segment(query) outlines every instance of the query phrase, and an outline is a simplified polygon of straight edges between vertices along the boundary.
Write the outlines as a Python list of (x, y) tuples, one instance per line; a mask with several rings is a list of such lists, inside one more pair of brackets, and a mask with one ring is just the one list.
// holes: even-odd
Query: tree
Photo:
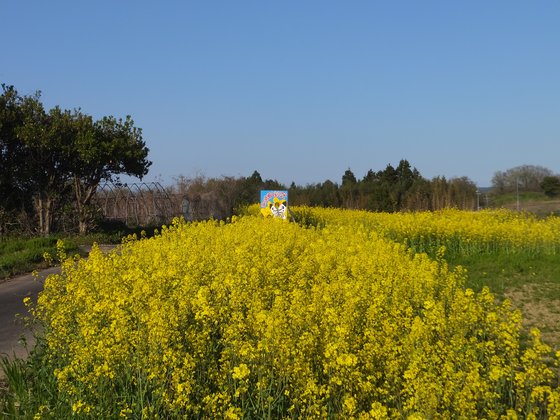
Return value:
[(342, 177), (342, 186), (352, 186), (356, 184), (357, 180), (350, 168), (348, 169), (347, 169)]
[(407, 193), (406, 197), (401, 206), (401, 210), (427, 211), (431, 209), (431, 182), (421, 177), (416, 180), (411, 188)]
[(547, 196), (551, 198), (556, 197), (560, 195), (560, 176), (545, 176), (543, 180), (540, 185), (543, 191)]
[(477, 189), (476, 184), (467, 177), (452, 178), (448, 180), (444, 177), (438, 177), (432, 179), (429, 183), (431, 201), (430, 206), (430, 210), (439, 210), (445, 208), (453, 207), (466, 210), (471, 210), (475, 208), (476, 200), (476, 193)]
[(91, 117), (78, 110), (70, 111), (55, 107), (47, 112), (40, 100), (40, 91), (33, 95), (21, 97), (13, 87), (2, 85), (3, 93), (0, 97), (0, 164), (0, 197), (4, 205), (15, 206), (6, 192), (15, 189), (25, 197), (31, 197), (38, 221), (38, 231), (46, 236), (51, 232), (57, 208), (73, 189), (79, 218), (79, 228), (82, 233), (87, 229), (87, 208), (101, 180), (111, 180), (120, 173), (141, 177), (146, 174), (151, 163), (147, 159), (148, 150), (143, 142), (140, 129), (136, 128), (130, 116), (124, 120), (106, 117), (94, 123)]
[[(416, 168), (412, 168), (408, 160), (402, 159), (396, 169), (389, 163), (383, 171), (374, 172), (371, 168), (366, 174), (360, 183), (360, 207), (375, 211), (383, 211), (390, 212), (399, 211), (405, 208), (410, 208), (413, 202), (426, 204), (425, 190), (416, 192), (417, 185), (425, 181)], [(413, 193), (416, 194), (414, 200), (408, 200), (408, 196)]]
[(327, 180), (318, 186), (319, 197), (319, 201), (317, 205), (324, 207), (337, 207), (341, 204), (340, 200), (339, 189), (337, 185), (330, 180)]
[(342, 184), (340, 188), (340, 195), (342, 202), (343, 207), (350, 208), (354, 208), (357, 206), (358, 190), (357, 180), (350, 168), (345, 171), (342, 177)]
[(262, 184), (262, 189), (267, 190), (286, 190), (286, 187), (278, 181), (274, 179), (266, 179)]
[(551, 170), (542, 166), (530, 165), (522, 165), (503, 171), (497, 171), (492, 178), (492, 187), (497, 193), (513, 192), (517, 190), (517, 188), (524, 191), (540, 191), (541, 189), (540, 185), (545, 177), (554, 176)]
[(21, 142), (18, 138), (17, 132), (23, 123), (23, 113), (21, 107), (21, 98), (14, 87), (2, 84), (2, 93), (0, 97), (0, 216), (0, 233), (4, 230), (6, 225), (12, 223), (14, 219), (14, 212), (32, 210), (28, 192), (26, 192), (28, 176), (22, 173), (26, 166), (25, 151)]
[(132, 117), (128, 116), (124, 120), (109, 116), (104, 117), (100, 120), (93, 122), (90, 116), (82, 114), (79, 110), (74, 113), (74, 137), (71, 174), (79, 221), (79, 232), (82, 234), (86, 233), (90, 219), (89, 205), (101, 181), (116, 181), (119, 175), (124, 174), (140, 178), (147, 174), (151, 162), (147, 158), (149, 150), (142, 138), (142, 129), (135, 127)]
[(394, 167), (389, 163), (383, 171), (378, 171), (377, 176), (379, 182), (377, 187), (374, 191), (374, 193), (371, 198), (372, 203), (376, 204), (374, 209), (378, 211), (393, 212), (398, 210), (398, 198), (395, 190), (395, 186), (398, 182), (398, 173)]
[(73, 152), (72, 145), (74, 139), (73, 130), (73, 117), (69, 111), (64, 111), (57, 107), (53, 108), (47, 114), (37, 94), (31, 97), (24, 97), (21, 104), (23, 115), (23, 123), (17, 131), (18, 137), (21, 141), (25, 163), (20, 166), (21, 173), (26, 175), (29, 184), (28, 189), (32, 195), (35, 208), (38, 218), (38, 229), (41, 234), (46, 235), (50, 234), (53, 222), (55, 209), (63, 196), (69, 189), (69, 181), (71, 177), (71, 165)]
[(453, 207), (465, 210), (471, 210), (476, 208), (476, 198), (477, 188), (475, 183), (467, 177), (452, 178), (449, 182), (449, 190), (450, 202)]
[(420, 178), (420, 175), (416, 168), (412, 169), (410, 163), (403, 158), (395, 170), (396, 179), (392, 189), (392, 193), (395, 198), (393, 199), (396, 203), (396, 210), (401, 210), (406, 197), (412, 188), (414, 184)]
[(431, 189), (431, 210), (439, 210), (450, 206), (448, 190), (449, 190), (449, 184), (445, 176), (438, 176), (434, 178), (430, 181)]
[(259, 172), (255, 170), (250, 177), (244, 178), (242, 182), (241, 189), (236, 202), (236, 206), (241, 206), (250, 204), (260, 201), (259, 192), (263, 187), (263, 181), (261, 176)]

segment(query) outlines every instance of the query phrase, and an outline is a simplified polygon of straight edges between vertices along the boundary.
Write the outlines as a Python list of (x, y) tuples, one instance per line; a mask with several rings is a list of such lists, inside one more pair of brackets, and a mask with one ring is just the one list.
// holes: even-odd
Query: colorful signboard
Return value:
[(288, 191), (282, 190), (261, 190), (260, 202), (261, 212), (265, 217), (275, 217), (285, 219), (287, 218), (288, 210)]

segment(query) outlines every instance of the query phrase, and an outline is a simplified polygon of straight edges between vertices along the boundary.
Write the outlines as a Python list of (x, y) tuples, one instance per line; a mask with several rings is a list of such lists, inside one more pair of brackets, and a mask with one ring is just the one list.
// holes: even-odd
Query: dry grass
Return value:
[(560, 301), (558, 297), (560, 294), (560, 284), (552, 283), (525, 284), (505, 291), (504, 296), (510, 300), (515, 308), (519, 309), (523, 316), (523, 328), (525, 332), (529, 332), (533, 328), (537, 328), (541, 331), (543, 341), (548, 344), (555, 350), (560, 350)]
[[(522, 211), (531, 212), (535, 214), (543, 216), (548, 215), (553, 213), (557, 215), (560, 211), (560, 200), (551, 200), (549, 201), (521, 201), (519, 204), (519, 210)], [(502, 207), (512, 210), (517, 210), (517, 202), (512, 202), (502, 205)]]

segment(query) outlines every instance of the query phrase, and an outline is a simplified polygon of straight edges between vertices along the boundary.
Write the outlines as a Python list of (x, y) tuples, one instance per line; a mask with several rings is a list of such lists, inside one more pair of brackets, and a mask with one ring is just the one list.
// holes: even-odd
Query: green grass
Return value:
[(124, 236), (133, 235), (141, 236), (144, 231), (144, 236), (151, 237), (160, 228), (155, 226), (132, 228), (119, 225), (103, 231), (94, 232), (84, 236), (74, 235), (70, 236), (56, 235), (45, 237), (0, 237), (0, 280), (38, 269), (45, 268), (49, 265), (44, 258), (45, 253), (51, 254), (54, 263), (59, 263), (56, 259), (56, 243), (60, 238), (64, 243), (65, 250), (68, 255), (80, 254), (85, 257), (85, 252), (81, 249), (85, 246), (91, 246), (94, 242), (100, 244), (119, 244)]
[(491, 290), (499, 301), (509, 299), (512, 303), (513, 307), (520, 310), (523, 316), (523, 324), (522, 333), (523, 337), (528, 337), (531, 328), (538, 328), (542, 333), (543, 341), (556, 350), (560, 350), (560, 256), (543, 254), (533, 255), (523, 253), (509, 254), (501, 253), (470, 255), (457, 255), (446, 258), (451, 267), (461, 265), (467, 269), (467, 278), (465, 286), (478, 292), (485, 286)]
[(502, 194), (490, 195), (493, 207), (499, 207), (507, 205), (516, 203), (518, 198), (520, 202), (533, 201), (548, 201), (550, 200), (544, 193), (540, 192), (524, 192), (520, 191), (518, 196), (517, 192), (506, 193)]
[(560, 216), (560, 197), (556, 197), (552, 198), (548, 197), (542, 192), (519, 192), (519, 201), (516, 193), (494, 194), (489, 194), (490, 201), (489, 206), (491, 208), (507, 208), (513, 210), (517, 210), (530, 212), (539, 217), (546, 217), (552, 215)]
[[(560, 256), (543, 254), (531, 255), (524, 253), (507, 254), (503, 253), (495, 253), (491, 254), (465, 255), (456, 255), (446, 259), (451, 266), (461, 265), (468, 269), (468, 278), (466, 286), (478, 292), (485, 286), (489, 287), (492, 292), (501, 297), (508, 289), (521, 287), (526, 284), (560, 284)], [(560, 295), (556, 296), (560, 300)]]
[[(47, 253), (56, 258), (56, 244), (59, 237), (53, 236), (49, 237), (21, 238), (2, 238), (0, 241), (0, 279), (6, 278), (18, 274), (31, 271), (35, 269), (46, 267), (48, 265), (44, 258), (44, 254)], [(78, 247), (76, 243), (71, 240), (65, 240), (65, 247), (68, 253), (74, 253), (78, 252)]]
[(41, 418), (63, 419), (73, 417), (70, 405), (65, 401), (61, 401), (56, 391), (57, 387), (56, 377), (51, 367), (42, 362), (41, 352), (43, 352), (46, 344), (40, 338), (37, 344), (31, 351), (30, 356), (26, 359), (11, 358), (5, 355), (0, 355), (0, 371), (3, 371), (6, 378), (5, 382), (0, 382), (0, 418), (5, 419), (13, 418), (18, 419), (34, 418), (33, 414), (42, 413)]

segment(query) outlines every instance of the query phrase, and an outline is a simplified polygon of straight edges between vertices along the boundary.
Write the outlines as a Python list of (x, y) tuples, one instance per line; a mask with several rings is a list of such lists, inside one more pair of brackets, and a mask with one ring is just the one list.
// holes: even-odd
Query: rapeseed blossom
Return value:
[[(45, 362), (53, 367), (61, 398), (67, 400), (75, 415), (98, 417), (163, 417), (276, 418), (296, 417), (391, 418), (518, 418), (547, 415), (551, 418), (560, 417), (560, 395), (549, 360), (559, 361), (535, 330), (529, 348), (520, 348), (521, 315), (506, 301), (498, 305), (488, 288), (478, 293), (464, 287), (465, 270), (448, 268), (441, 246), (433, 257), (411, 250), (411, 238), (428, 235), (442, 245), (457, 236), (464, 242), (484, 240), (475, 216), (464, 216), (466, 228), (455, 222), (455, 211), (420, 214), (392, 218), (386, 215), (328, 209), (304, 209), (309, 220), (320, 221), (319, 228), (305, 228), (292, 222), (248, 216), (235, 219), (230, 223), (208, 222), (188, 223), (178, 220), (152, 239), (126, 239), (118, 251), (105, 255), (94, 247), (88, 260), (66, 258), (61, 274), (48, 277), (33, 313), (43, 323), (46, 346)], [(514, 250), (520, 239), (492, 226), (489, 247), (496, 241), (506, 241)], [(542, 227), (541, 241), (534, 244), (549, 252), (557, 249), (557, 239), (542, 232), (559, 227)], [(485, 214), (494, 224), (519, 222), (507, 214)]]
[[(303, 222), (310, 222), (314, 224), (330, 224), (358, 225), (374, 230), (381, 236), (408, 245), (416, 252), (426, 252), (435, 253), (441, 246), (445, 247), (447, 252), (466, 254), (486, 253), (494, 251), (515, 253), (520, 252), (555, 254), (560, 253), (560, 218), (555, 216), (544, 218), (538, 218), (532, 213), (502, 210), (465, 211), (454, 209), (447, 209), (431, 212), (374, 213), (365, 211), (297, 207), (292, 209)], [(251, 212), (256, 212), (252, 207)]]

